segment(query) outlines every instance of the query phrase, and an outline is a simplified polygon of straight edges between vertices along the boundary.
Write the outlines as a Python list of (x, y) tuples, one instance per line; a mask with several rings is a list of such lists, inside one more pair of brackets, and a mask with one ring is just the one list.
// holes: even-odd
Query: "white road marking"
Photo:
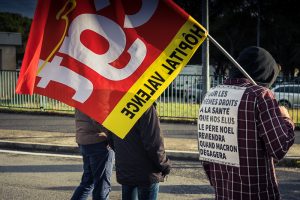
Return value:
[(78, 158), (82, 159), (82, 156), (73, 155), (57, 154), (42, 153), (32, 152), (19, 151), (5, 150), (0, 150), (0, 153), (5, 153), (18, 154), (29, 155), (44, 156), (57, 157), (72, 158)]

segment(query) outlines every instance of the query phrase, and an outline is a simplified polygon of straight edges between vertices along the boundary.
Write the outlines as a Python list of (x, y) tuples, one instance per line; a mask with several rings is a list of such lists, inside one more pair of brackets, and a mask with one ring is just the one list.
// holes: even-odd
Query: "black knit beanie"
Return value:
[[(273, 84), (277, 77), (279, 73), (279, 67), (275, 60), (269, 52), (262, 48), (260, 47), (252, 46), (245, 49), (240, 53), (238, 59), (237, 57), (237, 61), (241, 66), (258, 85), (261, 85), (268, 88)], [(238, 68), (235, 67), (229, 71), (229, 78), (246, 78)]]

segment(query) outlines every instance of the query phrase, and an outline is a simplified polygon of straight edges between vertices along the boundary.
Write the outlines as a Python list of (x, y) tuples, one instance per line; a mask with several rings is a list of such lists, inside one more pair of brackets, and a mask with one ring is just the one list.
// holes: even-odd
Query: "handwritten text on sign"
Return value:
[(200, 160), (214, 162), (234, 166), (239, 166), (239, 158), (237, 134), (238, 120), (238, 109), (242, 96), (245, 91), (245, 87), (240, 87), (224, 85), (220, 85), (208, 91), (203, 101), (199, 111), (198, 126), (198, 143)]

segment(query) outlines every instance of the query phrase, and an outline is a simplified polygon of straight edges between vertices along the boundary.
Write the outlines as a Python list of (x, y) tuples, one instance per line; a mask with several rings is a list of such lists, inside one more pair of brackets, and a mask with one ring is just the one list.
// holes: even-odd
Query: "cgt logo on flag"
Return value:
[(70, 0), (39, 0), (37, 6), (16, 90), (17, 93), (31, 94), (35, 93), (47, 96), (61, 101), (82, 111), (103, 125), (118, 136), (124, 138), (136, 122), (161, 94), (175, 78), (207, 36), (207, 31), (183, 10), (170, 0), (92, 0), (88, 1)]

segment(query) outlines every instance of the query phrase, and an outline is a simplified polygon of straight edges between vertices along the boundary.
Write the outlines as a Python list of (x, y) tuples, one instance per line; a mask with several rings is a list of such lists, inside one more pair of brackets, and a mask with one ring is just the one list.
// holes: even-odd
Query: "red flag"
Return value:
[(88, 1), (64, 0), (40, 0), (37, 6), (16, 90), (17, 93), (36, 93), (56, 99), (79, 109), (99, 122), (114, 133), (122, 138), (126, 135), (135, 123), (175, 78), (207, 36), (207, 31), (183, 10), (170, 0), (92, 0)]

